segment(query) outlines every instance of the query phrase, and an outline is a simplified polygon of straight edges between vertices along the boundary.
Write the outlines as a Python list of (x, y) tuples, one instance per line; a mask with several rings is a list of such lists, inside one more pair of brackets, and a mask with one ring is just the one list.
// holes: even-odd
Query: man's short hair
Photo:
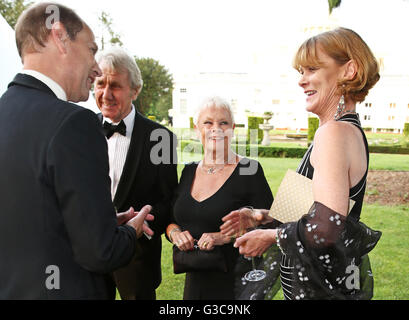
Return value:
[[(57, 3), (47, 2), (43, 2), (29, 7), (20, 15), (15, 28), (16, 42), (18, 51), (21, 58), (27, 53), (37, 52), (38, 45), (44, 47), (51, 32), (51, 27), (54, 22), (62, 22), (71, 41), (75, 41), (76, 36), (84, 27), (84, 22), (72, 9)], [(51, 17), (51, 14), (55, 14), (55, 17)]]

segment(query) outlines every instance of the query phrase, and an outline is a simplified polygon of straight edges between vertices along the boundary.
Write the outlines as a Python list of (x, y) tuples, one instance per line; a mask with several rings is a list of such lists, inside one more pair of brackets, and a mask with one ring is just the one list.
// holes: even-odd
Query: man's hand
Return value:
[[(134, 228), (136, 232), (137, 236), (137, 239), (141, 237), (143, 233), (145, 233), (150, 236), (153, 236), (154, 232), (149, 228), (147, 224), (144, 223), (146, 219), (146, 221), (150, 221), (154, 220), (154, 216), (150, 214), (152, 208), (150, 205), (146, 205), (138, 212), (136, 212), (136, 215), (125, 224)], [(129, 209), (133, 211), (133, 208)]]
[(137, 215), (137, 214), (132, 207), (128, 210), (128, 211), (120, 213), (117, 213), (117, 224), (120, 225), (121, 225), (126, 223)]

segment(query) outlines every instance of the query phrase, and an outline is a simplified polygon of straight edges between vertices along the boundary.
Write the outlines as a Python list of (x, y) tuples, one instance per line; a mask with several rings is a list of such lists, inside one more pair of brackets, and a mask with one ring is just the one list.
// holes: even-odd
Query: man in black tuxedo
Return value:
[(127, 264), (139, 249), (137, 240), (144, 232), (152, 236), (152, 231), (144, 225), (144, 220), (150, 210), (149, 205), (137, 215), (132, 208), (126, 213), (117, 216), (111, 199), (107, 145), (97, 117), (94, 113), (67, 101), (77, 102), (87, 100), (93, 80), (102, 74), (94, 58), (97, 48), (92, 31), (71, 9), (57, 4), (41, 3), (32, 6), (21, 15), (16, 26), (16, 36), (17, 46), (24, 65), (23, 73), (17, 75), (0, 101), (0, 166), (2, 171), (0, 178), (0, 299), (111, 299), (106, 274)]
[(103, 75), (95, 79), (95, 96), (98, 107), (101, 111), (100, 118), (107, 136), (110, 163), (111, 191), (114, 204), (119, 211), (130, 206), (138, 209), (148, 204), (153, 207), (152, 212), (155, 217), (155, 221), (148, 223), (155, 233), (152, 238), (142, 237), (138, 241), (142, 249), (132, 260), (129, 265), (114, 272), (113, 277), (122, 299), (131, 300), (156, 300), (155, 290), (161, 282), (161, 235), (170, 221), (172, 195), (178, 183), (177, 173), (176, 136), (170, 131), (161, 125), (146, 118), (138, 112), (132, 103), (138, 96), (142, 89), (143, 83), (140, 71), (133, 58), (121, 49), (113, 49), (104, 53), (97, 59)]

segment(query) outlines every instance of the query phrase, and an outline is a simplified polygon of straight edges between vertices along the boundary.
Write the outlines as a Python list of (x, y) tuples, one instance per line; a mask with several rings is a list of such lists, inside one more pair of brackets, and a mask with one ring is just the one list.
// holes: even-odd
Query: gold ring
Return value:
[(206, 248), (207, 248), (208, 242), (205, 241), (203, 244), (203, 247)]

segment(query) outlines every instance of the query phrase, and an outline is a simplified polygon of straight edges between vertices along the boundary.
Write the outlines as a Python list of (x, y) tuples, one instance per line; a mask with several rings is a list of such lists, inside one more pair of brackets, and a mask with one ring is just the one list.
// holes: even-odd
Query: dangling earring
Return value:
[(336, 120), (340, 117), (345, 113), (345, 100), (344, 95), (341, 95), (340, 101), (339, 101), (336, 114), (334, 115), (334, 119)]

